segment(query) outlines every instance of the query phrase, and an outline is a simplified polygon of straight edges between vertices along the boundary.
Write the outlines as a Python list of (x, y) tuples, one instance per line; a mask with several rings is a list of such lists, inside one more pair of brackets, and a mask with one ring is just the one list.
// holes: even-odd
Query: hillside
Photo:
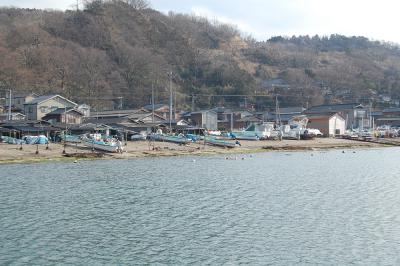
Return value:
[[(143, 6), (134, 6), (132, 1), (113, 0), (109, 1), (92, 1), (82, 10), (65, 12), (8, 8), (0, 8), (0, 90), (31, 91), (42, 94), (49, 93), (59, 93), (76, 101), (90, 103), (95, 109), (108, 109), (122, 100), (125, 108), (137, 107), (149, 103), (153, 86), (157, 102), (167, 102), (171, 85), (177, 105), (188, 108), (192, 105), (192, 94), (196, 109), (219, 105), (238, 107), (245, 101), (244, 97), (212, 97), (208, 95), (248, 95), (245, 102), (259, 109), (273, 106), (274, 94), (279, 94), (283, 105), (308, 105), (332, 102), (360, 101), (375, 104), (390, 104), (388, 98), (400, 100), (400, 49), (395, 45), (371, 41), (362, 37), (348, 37), (333, 35), (329, 37), (307, 36), (287, 38), (275, 37), (263, 43), (242, 37), (236, 27), (209, 21), (200, 17), (171, 13), (167, 15)], [(256, 94), (267, 96), (252, 97)]]

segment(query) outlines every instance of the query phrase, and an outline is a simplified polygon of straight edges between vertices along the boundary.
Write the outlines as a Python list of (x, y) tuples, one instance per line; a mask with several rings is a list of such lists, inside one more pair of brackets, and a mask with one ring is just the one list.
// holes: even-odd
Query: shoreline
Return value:
[(48, 150), (45, 145), (38, 145), (39, 154), (35, 154), (37, 149), (36, 145), (23, 145), (22, 151), (18, 145), (0, 143), (0, 165), (13, 164), (25, 164), (47, 162), (73, 162), (81, 160), (98, 160), (121, 159), (153, 158), (158, 157), (191, 156), (199, 156), (244, 154), (268, 152), (289, 152), (312, 151), (340, 149), (381, 148), (391, 146), (383, 144), (342, 139), (326, 139), (322, 138), (311, 140), (290, 140), (274, 141), (270, 140), (264, 141), (241, 141), (242, 146), (230, 149), (205, 145), (203, 144), (193, 143), (182, 146), (177, 144), (165, 142), (154, 142), (154, 151), (152, 145), (147, 141), (128, 142), (124, 147), (125, 151), (122, 154), (93, 152), (89, 149), (72, 144), (66, 146), (65, 150), (67, 154), (63, 154), (63, 144), (50, 144)]

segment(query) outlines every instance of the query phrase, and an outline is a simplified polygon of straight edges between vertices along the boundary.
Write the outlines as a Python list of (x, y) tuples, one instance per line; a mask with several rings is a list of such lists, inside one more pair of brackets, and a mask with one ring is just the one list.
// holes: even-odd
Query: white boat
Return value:
[(305, 139), (312, 139), (316, 137), (321, 137), (324, 135), (323, 134), (319, 129), (315, 129), (307, 128), (308, 120), (306, 116), (301, 115), (293, 118), (289, 121), (289, 124), (280, 126), (280, 129), (282, 133), (282, 137), (286, 139), (298, 139), (296, 140)]
[(267, 123), (257, 124), (252, 124), (242, 131), (236, 131), (232, 132), (232, 136), (237, 139), (240, 140), (262, 140), (274, 138), (277, 136), (277, 132), (275, 132), (274, 125), (274, 123), (266, 122)]
[(122, 145), (118, 145), (118, 143), (114, 142), (109, 142), (111, 143), (101, 141), (91, 140), (85, 142), (87, 147), (97, 150), (99, 150), (109, 152), (122, 152), (123, 150), (123, 149)]
[(117, 153), (117, 152), (121, 152), (124, 150), (120, 141), (116, 142), (115, 141), (105, 142), (101, 140), (87, 139), (88, 140), (84, 140), (85, 145), (90, 148), (103, 151)]

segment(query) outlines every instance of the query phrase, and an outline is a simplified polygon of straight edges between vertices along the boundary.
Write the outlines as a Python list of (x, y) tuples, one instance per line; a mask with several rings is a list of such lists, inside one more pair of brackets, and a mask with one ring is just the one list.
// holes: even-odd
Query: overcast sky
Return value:
[[(365, 36), (375, 40), (382, 40), (400, 43), (400, 31), (396, 30), (400, 22), (400, 1), (396, 0), (195, 0), (150, 0), (153, 8), (166, 13), (170, 10), (176, 12), (191, 13), (204, 16), (224, 22), (237, 25), (240, 30), (260, 40), (265, 40), (272, 36), (279, 35), (329, 35), (335, 33), (351, 36)], [(36, 8), (70, 9), (77, 0), (0, 0), (0, 6), (12, 6)]]

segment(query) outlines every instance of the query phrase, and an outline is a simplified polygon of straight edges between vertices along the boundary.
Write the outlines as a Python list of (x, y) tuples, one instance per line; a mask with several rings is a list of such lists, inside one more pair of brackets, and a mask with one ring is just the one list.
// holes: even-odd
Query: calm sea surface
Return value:
[(400, 148), (348, 151), (272, 153), (238, 156), (238, 160), (225, 160), (223, 156), (170, 158), (66, 163), (51, 163), (27, 165), (0, 165), (0, 265), (52, 265), (56, 264), (89, 265), (108, 264), (121, 265), (144, 264), (165, 264), (172, 265), (193, 264), (234, 265), (241, 264), (260, 265), (327, 264), (400, 265)]

